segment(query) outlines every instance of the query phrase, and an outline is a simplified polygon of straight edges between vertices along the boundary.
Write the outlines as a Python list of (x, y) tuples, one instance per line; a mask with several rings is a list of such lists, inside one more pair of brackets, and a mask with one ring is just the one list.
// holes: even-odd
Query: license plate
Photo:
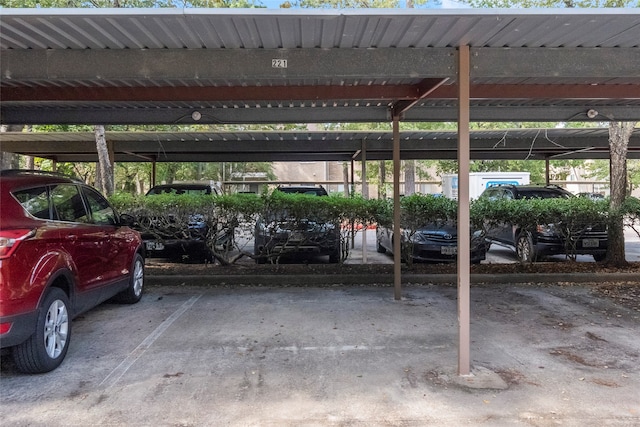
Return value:
[(457, 246), (442, 246), (441, 249), (441, 254), (444, 255), (456, 255), (457, 253)]
[(159, 251), (164, 249), (165, 248), (163, 243), (159, 242), (146, 242), (146, 249), (152, 251)]
[(582, 243), (583, 248), (595, 248), (599, 247), (599, 240), (597, 239), (584, 239), (583, 238)]

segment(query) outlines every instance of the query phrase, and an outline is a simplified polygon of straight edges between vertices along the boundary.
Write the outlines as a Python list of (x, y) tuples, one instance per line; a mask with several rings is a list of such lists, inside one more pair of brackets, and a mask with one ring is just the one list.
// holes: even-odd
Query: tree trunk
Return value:
[[(165, 180), (164, 180), (166, 184), (172, 184), (175, 180), (179, 166), (178, 163), (172, 162), (168, 163), (167, 164), (166, 171)], [(234, 164), (229, 164), (229, 177), (233, 176), (232, 175), (232, 171), (231, 169), (233, 165)]]
[(380, 159), (379, 164), (379, 173), (378, 194), (378, 198), (381, 199), (387, 198), (386, 197), (385, 181), (386, 177), (386, 168), (385, 161)]
[(349, 188), (350, 184), (349, 175), (349, 166), (348, 162), (343, 162), (343, 175), (344, 191), (344, 195), (345, 197), (349, 197)]
[(610, 165), (610, 208), (613, 215), (608, 230), (608, 249), (606, 262), (611, 265), (616, 266), (622, 266), (626, 264), (624, 237), (623, 218), (616, 214), (616, 213), (625, 200), (627, 193), (627, 152), (629, 140), (635, 126), (635, 122), (618, 122), (612, 121), (609, 125)]
[(404, 162), (405, 170), (405, 187), (404, 194), (407, 196), (411, 195), (415, 193), (415, 160), (407, 160)]
[(105, 136), (105, 129), (103, 125), (96, 125), (94, 128), (98, 158), (99, 174), (100, 181), (97, 183), (102, 192), (107, 196), (113, 194), (114, 190), (114, 186), (113, 171)]

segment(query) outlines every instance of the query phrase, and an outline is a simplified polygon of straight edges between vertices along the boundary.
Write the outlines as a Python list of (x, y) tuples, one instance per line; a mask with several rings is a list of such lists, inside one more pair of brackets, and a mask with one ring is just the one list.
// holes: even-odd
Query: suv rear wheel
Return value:
[(115, 302), (127, 304), (133, 304), (138, 302), (142, 296), (144, 288), (144, 259), (140, 254), (136, 254), (132, 268), (131, 275), (128, 288), (118, 294), (114, 298)]
[(62, 362), (68, 349), (71, 335), (71, 321), (69, 311), (69, 301), (67, 296), (60, 288), (51, 288), (47, 293), (40, 308), (35, 333), (26, 341), (14, 347), (13, 355), (17, 368), (23, 373), (45, 373), (57, 368)]

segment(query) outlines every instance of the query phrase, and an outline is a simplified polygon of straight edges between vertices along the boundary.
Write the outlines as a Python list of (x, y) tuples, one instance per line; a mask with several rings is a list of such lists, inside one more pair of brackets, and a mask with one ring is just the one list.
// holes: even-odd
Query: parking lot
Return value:
[(495, 285), (472, 288), (471, 378), (457, 376), (457, 325), (456, 288), (444, 285), (407, 286), (402, 301), (394, 301), (388, 286), (247, 287), (149, 286), (148, 291), (139, 304), (131, 306), (104, 304), (73, 321), (74, 338), (63, 366), (46, 375), (28, 376), (17, 373), (6, 359), (2, 365), (0, 417), (3, 425), (83, 425), (188, 426), (230, 425), (253, 426), (397, 425), (586, 426), (620, 425), (631, 426), (640, 424), (640, 313), (620, 306), (593, 293), (588, 286), (535, 286)]

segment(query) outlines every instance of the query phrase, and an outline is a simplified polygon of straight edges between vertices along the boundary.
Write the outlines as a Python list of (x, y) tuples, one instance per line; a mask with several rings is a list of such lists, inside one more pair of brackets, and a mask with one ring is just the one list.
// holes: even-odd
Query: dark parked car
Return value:
[[(555, 224), (540, 224), (534, 229), (525, 229), (517, 224), (504, 223), (487, 230), (487, 239), (495, 243), (510, 246), (515, 248), (517, 258), (522, 262), (532, 262), (549, 255), (564, 254), (568, 251), (563, 237), (556, 232)], [(539, 199), (556, 198), (569, 198), (576, 197), (571, 193), (557, 186), (540, 186), (530, 185), (524, 186), (502, 185), (488, 188), (480, 195), (480, 199), (497, 200)], [(572, 246), (576, 255), (581, 254), (592, 255), (597, 262), (605, 259), (608, 245), (607, 228), (605, 224), (592, 224), (586, 226)]]
[[(185, 260), (192, 262), (204, 262), (213, 260), (211, 250), (206, 241), (209, 230), (205, 217), (201, 214), (193, 213), (186, 221), (170, 216), (159, 218), (139, 218), (139, 228), (149, 257)], [(145, 195), (152, 196), (165, 194), (178, 195), (219, 195), (220, 191), (215, 187), (205, 183), (177, 183), (153, 186)], [(217, 243), (219, 245), (230, 245), (232, 234), (228, 232), (223, 234)]]
[(601, 193), (589, 192), (582, 192), (577, 194), (578, 197), (588, 198), (589, 199), (597, 201), (600, 200), (605, 200), (606, 197), (602, 194)]
[(177, 183), (175, 184), (167, 184), (157, 185), (151, 188), (146, 194), (147, 196), (151, 195), (168, 194), (176, 194), (180, 195), (182, 194), (205, 195), (220, 195), (221, 193), (219, 189), (208, 184), (192, 183), (194, 184), (184, 183)]
[[(280, 257), (307, 256), (329, 256), (329, 262), (336, 263), (340, 261), (341, 253), (341, 239), (339, 225), (322, 221), (317, 221), (312, 218), (293, 218), (286, 212), (271, 212), (264, 218), (260, 218), (256, 223), (254, 252), (257, 263), (264, 263), (270, 260), (274, 260)], [(322, 186), (280, 186), (275, 190), (289, 194), (302, 194), (315, 197), (324, 197), (329, 195)]]
[[(412, 249), (411, 258), (416, 261), (437, 262), (457, 262), (457, 226), (446, 223), (430, 223), (411, 233), (404, 233), (402, 246), (409, 242)], [(480, 231), (472, 231), (471, 238), (471, 262), (477, 264), (486, 259), (487, 245), (485, 240)], [(389, 228), (378, 226), (376, 233), (377, 249), (379, 253), (393, 252), (393, 230)]]
[(134, 219), (128, 216), (125, 222), (100, 193), (79, 181), (56, 174), (31, 171), (9, 170), (0, 173), (0, 305), (0, 346), (3, 352), (11, 352), (19, 370), (28, 373), (41, 373), (51, 371), (60, 365), (66, 355), (71, 337), (71, 319), (112, 297), (123, 303), (137, 303), (143, 293), (144, 273), (143, 245), (139, 233), (127, 227)]

